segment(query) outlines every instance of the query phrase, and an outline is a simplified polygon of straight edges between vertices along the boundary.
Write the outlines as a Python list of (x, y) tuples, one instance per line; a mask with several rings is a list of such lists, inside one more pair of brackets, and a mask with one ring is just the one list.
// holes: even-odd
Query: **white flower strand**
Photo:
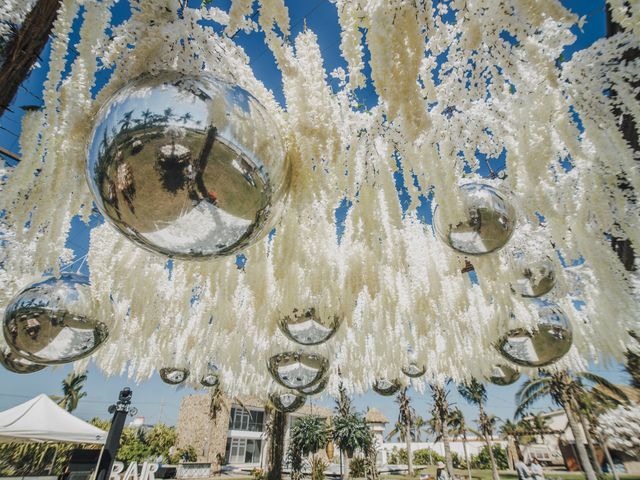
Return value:
[[(66, 0), (59, 16), (45, 95), (45, 111), (26, 115), (21, 141), (24, 158), (2, 184), (3, 240), (0, 287), (3, 307), (14, 292), (44, 271), (70, 259), (64, 247), (72, 216), (89, 213), (90, 197), (83, 178), (83, 148), (91, 129), (91, 117), (113, 92), (137, 75), (170, 69), (193, 75), (203, 70), (248, 89), (268, 109), (285, 140), (293, 172), (290, 195), (273, 238), (266, 238), (246, 250), (245, 270), (237, 269), (234, 257), (205, 263), (177, 261), (169, 269), (165, 259), (138, 248), (105, 224), (93, 229), (87, 258), (99, 316), (110, 323), (110, 338), (93, 359), (106, 374), (126, 373), (141, 382), (163, 367), (189, 368), (194, 386), (212, 361), (218, 365), (227, 392), (263, 395), (274, 387), (264, 365), (268, 355), (296, 347), (276, 329), (278, 319), (296, 309), (314, 307), (323, 316), (339, 315), (345, 322), (336, 336), (317, 350), (332, 360), (329, 391), (336, 390), (338, 369), (349, 391), (364, 391), (379, 377), (399, 378), (411, 347), (418, 362), (426, 364), (428, 379), (483, 377), (500, 358), (492, 347), (512, 312), (524, 327), (535, 321), (528, 300), (513, 296), (510, 286), (515, 277), (508, 248), (488, 256), (471, 258), (479, 283), (461, 272), (466, 259), (443, 244), (419, 218), (422, 202), (432, 191), (445, 216), (461, 209), (456, 188), (460, 180), (488, 182), (508, 193), (518, 211), (518, 230), (511, 242), (534, 255), (551, 255), (558, 266), (558, 284), (549, 297), (561, 305), (574, 327), (574, 346), (558, 367), (582, 369), (587, 362), (619, 360), (630, 340), (626, 331), (639, 328), (637, 275), (626, 272), (611, 248), (607, 234), (628, 239), (640, 246), (640, 213), (629, 192), (618, 189), (619, 174), (637, 191), (640, 185), (635, 156), (619, 131), (613, 107), (640, 122), (640, 110), (630, 82), (640, 74), (639, 61), (622, 61), (624, 52), (638, 46), (638, 10), (612, 0), (613, 16), (628, 32), (598, 42), (557, 66), (562, 50), (575, 40), (569, 29), (580, 21), (557, 1), (543, 3), (525, 0), (473, 2), (458, 0), (432, 8), (431, 3), (379, 0), (335, 3), (342, 32), (340, 48), (349, 68), (332, 73), (341, 85), (330, 88), (316, 34), (307, 28), (290, 42), (289, 15), (283, 0), (260, 0), (256, 24), (252, 1), (234, 0), (229, 11), (186, 8), (180, 19), (176, 0), (150, 0), (132, 10), (132, 16), (106, 36), (110, 8)], [(229, 37), (240, 29), (248, 31), (260, 28), (282, 74), (286, 108), (281, 107), (249, 68), (249, 58)], [(81, 3), (87, 7), (76, 59), (67, 78), (62, 79), (70, 27)], [(366, 82), (364, 43), (370, 52), (371, 81), (378, 97), (377, 105), (366, 111), (358, 105)], [(486, 180), (482, 156), (506, 159), (505, 179)], [(90, 96), (98, 63), (116, 70), (94, 101)], [(399, 204), (395, 173), (403, 177), (410, 204)], [(350, 204), (338, 241), (335, 208)], [(198, 22), (205, 18), (226, 26), (224, 36)], [(611, 87), (617, 95), (603, 96), (603, 86)]]

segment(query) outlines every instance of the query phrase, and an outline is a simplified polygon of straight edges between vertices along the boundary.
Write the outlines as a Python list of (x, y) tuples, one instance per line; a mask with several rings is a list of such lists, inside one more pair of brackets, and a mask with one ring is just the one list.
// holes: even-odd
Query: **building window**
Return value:
[(264, 411), (255, 411), (247, 410), (242, 408), (232, 407), (229, 419), (229, 429), (232, 430), (263, 432), (264, 416)]
[(228, 464), (259, 464), (260, 462), (262, 441), (258, 439), (232, 438), (228, 438), (226, 448), (225, 459)]

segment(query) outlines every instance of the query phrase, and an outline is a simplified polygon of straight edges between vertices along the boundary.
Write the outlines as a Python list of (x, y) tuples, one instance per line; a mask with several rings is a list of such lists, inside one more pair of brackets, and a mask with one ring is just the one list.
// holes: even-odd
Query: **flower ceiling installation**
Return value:
[[(300, 400), (283, 386), (313, 393), (335, 390), (340, 378), (351, 391), (410, 382), (417, 388), (441, 379), (491, 378), (499, 365), (502, 385), (541, 366), (572, 368), (619, 359), (632, 340), (627, 331), (640, 328), (637, 273), (625, 269), (610, 244), (613, 237), (640, 245), (639, 158), (621, 132), (619, 118), (629, 118), (636, 136), (640, 118), (637, 84), (640, 61), (629, 53), (640, 47), (640, 10), (634, 2), (610, 0), (607, 5), (623, 32), (597, 41), (565, 62), (558, 59), (575, 38), (570, 30), (584, 22), (556, 0), (417, 1), (401, 0), (335, 0), (346, 67), (326, 72), (315, 32), (306, 28), (292, 39), (288, 10), (283, 0), (233, 0), (227, 12), (214, 5), (188, 9), (175, 0), (132, 1), (130, 18), (112, 24), (112, 1), (64, 0), (55, 24), (43, 110), (26, 113), (22, 129), (22, 161), (2, 174), (0, 288), (6, 346), (4, 363), (24, 372), (38, 369), (37, 358), (89, 361), (87, 355), (107, 374), (127, 373), (139, 381), (159, 372), (174, 383), (222, 385), (227, 392), (287, 397), (288, 406)], [(58, 276), (74, 255), (65, 245), (75, 216), (88, 222), (95, 205), (106, 219), (92, 229), (87, 258), (91, 281), (70, 282), (67, 274), (44, 295), (16, 310), (15, 295), (47, 274)], [(238, 30), (262, 32), (281, 73), (285, 103), (282, 107), (252, 72), (247, 54), (233, 40)], [(371, 82), (378, 103), (363, 109), (357, 96)], [(46, 313), (62, 299), (84, 309)], [(80, 40), (70, 45), (71, 24), (81, 15)], [(100, 70), (112, 71), (107, 84), (94, 95)], [(63, 328), (68, 314), (85, 329)], [(9, 2), (5, 8), (19, 16), (20, 5)], [(100, 325), (99, 339), (89, 337), (92, 325)], [(67, 55), (71, 47), (79, 53), (71, 63)]]

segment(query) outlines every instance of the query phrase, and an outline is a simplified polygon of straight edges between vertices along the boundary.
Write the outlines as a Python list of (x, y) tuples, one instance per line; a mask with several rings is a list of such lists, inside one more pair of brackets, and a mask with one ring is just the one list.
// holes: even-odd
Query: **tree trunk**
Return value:
[(508, 449), (508, 453), (507, 457), (508, 461), (508, 466), (509, 470), (514, 471), (514, 466), (518, 458), (514, 438), (512, 435), (507, 435)]
[(619, 474), (615, 468), (615, 464), (614, 463), (607, 445), (606, 440), (601, 437), (598, 437), (599, 442), (602, 446), (603, 449), (612, 474), (615, 480), (620, 480)]
[(454, 478), (454, 473), (453, 469), (452, 456), (450, 446), (448, 427), (448, 422), (445, 414), (441, 416), (444, 417), (440, 419), (441, 431), (441, 436), (443, 444), (445, 457), (445, 461), (449, 478), (452, 479)]
[(585, 417), (574, 402), (574, 407), (576, 411), (584, 432), (593, 466), (595, 471), (597, 475), (602, 475), (603, 473), (602, 469), (598, 460), (597, 454), (595, 448), (591, 435), (590, 427)]
[(284, 443), (286, 428), (286, 414), (274, 409), (273, 414), (271, 436), (269, 446), (269, 460), (267, 476), (267, 480), (280, 480), (282, 477), (282, 467), (284, 452)]
[(347, 454), (346, 453), (341, 451), (341, 453), (343, 460), (343, 471), (342, 478), (343, 480), (347, 480), (349, 477), (350, 472), (349, 471), (349, 458)]
[(28, 76), (40, 53), (46, 44), (62, 0), (38, 0), (31, 11), (26, 17), (20, 29), (7, 46), (5, 62), (0, 66), (0, 84), (2, 88), (0, 92), (0, 117), (13, 99), (20, 85)]
[[(472, 480), (471, 472), (470, 461), (467, 448), (467, 441), (466, 432), (464, 429), (462, 433), (463, 437), (463, 446), (465, 458), (466, 466), (467, 464), (468, 480)], [(453, 477), (450, 478), (453, 479)]]
[(569, 426), (573, 434), (580, 463), (586, 476), (587, 480), (596, 480), (596, 475), (590, 461), (589, 456), (585, 447), (585, 443), (586, 441), (582, 431), (579, 426), (571, 407), (569, 401), (564, 401), (563, 406), (568, 420)]
[(410, 432), (411, 426), (410, 422), (407, 422), (405, 429), (405, 433), (406, 439), (407, 455), (408, 475), (413, 477), (413, 466), (412, 451), (411, 436)]
[[(491, 432), (489, 431), (484, 431), (483, 434), (488, 450), (490, 458), (492, 470), (492, 476), (493, 480), (500, 480), (500, 478), (497, 467), (494, 454), (492, 449)], [(481, 423), (484, 426), (486, 415), (482, 403), (480, 403), (479, 408)]]

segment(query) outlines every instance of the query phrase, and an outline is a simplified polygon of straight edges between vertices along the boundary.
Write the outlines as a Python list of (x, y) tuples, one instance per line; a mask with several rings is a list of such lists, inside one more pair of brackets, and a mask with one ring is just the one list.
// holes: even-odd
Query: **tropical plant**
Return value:
[(287, 414), (276, 409), (270, 401), (265, 407), (265, 412), (267, 420), (265, 424), (265, 434), (268, 440), (267, 480), (280, 480), (282, 477), (282, 465), (284, 457), (284, 442), (286, 430), (287, 418)]
[(437, 464), (437, 462), (445, 460), (443, 456), (431, 449), (419, 449), (414, 452), (414, 461), (416, 465), (433, 465)]
[(490, 452), (489, 447), (485, 444), (478, 454), (472, 457), (471, 462), (471, 467), (475, 469), (489, 469), (494, 467), (494, 462), (498, 469), (506, 469), (508, 466), (507, 454), (504, 448), (499, 445), (492, 445)]
[[(469, 480), (471, 480), (470, 460), (467, 447), (467, 434), (468, 430), (463, 412), (460, 408), (456, 407), (450, 411), (449, 418), (449, 432), (453, 438), (461, 438), (462, 440), (466, 466)], [(452, 454), (452, 462), (455, 466), (455, 462)]]
[(413, 419), (415, 416), (415, 412), (410, 403), (410, 399), (407, 393), (408, 387), (404, 387), (398, 392), (396, 399), (399, 409), (398, 422), (403, 426), (405, 434), (405, 439), (407, 451), (407, 459), (408, 475), (413, 477), (413, 469), (411, 443), (411, 434)]
[(422, 442), (422, 432), (427, 430), (428, 426), (427, 422), (425, 420), (422, 416), (416, 414), (413, 421), (412, 426), (412, 440), (418, 442)]
[(349, 468), (350, 470), (350, 475), (355, 478), (364, 478), (366, 475), (366, 462), (364, 457), (356, 456), (351, 460)]
[(144, 434), (144, 441), (148, 448), (150, 455), (154, 457), (154, 458), (161, 457), (165, 460), (168, 460), (170, 455), (170, 450), (177, 442), (177, 433), (175, 428), (160, 423), (153, 426), (153, 428)]
[[(358, 412), (353, 412), (343, 416), (334, 416), (332, 422), (333, 429), (332, 432), (333, 440), (340, 450), (346, 454), (345, 465), (345, 473), (348, 472), (348, 466), (349, 458), (353, 456), (354, 452), (359, 449), (364, 452), (370, 447), (373, 441), (373, 436), (364, 418)], [(344, 474), (342, 478), (348, 478)]]
[(523, 415), (534, 403), (543, 398), (550, 397), (554, 403), (564, 409), (571, 430), (575, 439), (577, 453), (584, 472), (588, 480), (596, 480), (596, 474), (589, 455), (585, 446), (589, 432), (588, 428), (583, 429), (579, 427), (577, 416), (581, 415), (578, 400), (585, 392), (583, 381), (602, 386), (609, 391), (623, 398), (627, 396), (614, 385), (604, 378), (588, 372), (575, 372), (571, 374), (565, 371), (553, 372), (541, 371), (539, 375), (526, 381), (520, 388), (516, 395), (517, 404), (516, 417)]
[[(312, 480), (319, 480), (314, 475), (313, 467), (315, 458), (314, 455), (317, 451), (324, 448), (328, 442), (329, 436), (329, 430), (325, 419), (317, 416), (307, 415), (297, 419), (291, 430), (290, 443), (289, 450), (290, 448), (292, 458), (305, 457), (312, 454)], [(296, 466), (303, 464), (300, 462), (294, 462)]]
[(328, 463), (323, 460), (322, 458), (318, 457), (313, 457), (311, 464), (311, 478), (314, 480), (325, 480), (325, 470), (329, 467)]
[(487, 400), (486, 387), (475, 378), (471, 378), (471, 380), (463, 384), (458, 386), (458, 391), (463, 398), (468, 402), (477, 406), (479, 413), (478, 423), (487, 448), (491, 466), (493, 480), (500, 480), (498, 472), (496, 461), (494, 457), (491, 438), (493, 431), (493, 423), (487, 414), (484, 407)]
[(519, 422), (517, 423), (510, 420), (505, 420), (502, 424), (499, 430), (500, 433), (507, 441), (508, 448), (507, 449), (508, 466), (509, 470), (513, 470), (516, 462), (521, 454), (519, 443), (519, 436), (523, 433), (522, 426)]
[(374, 437), (367, 423), (363, 416), (353, 410), (352, 403), (344, 385), (341, 382), (338, 387), (338, 397), (336, 400), (335, 411), (336, 413), (332, 419), (332, 429), (331, 434), (334, 442), (342, 452), (344, 467), (342, 474), (343, 479), (348, 478), (349, 474), (349, 460), (358, 448), (363, 452), (370, 451), (374, 442)]
[(449, 478), (454, 478), (453, 464), (452, 460), (449, 437), (449, 419), (450, 415), (448, 397), (448, 386), (451, 381), (447, 381), (444, 385), (430, 385), (432, 395), (433, 403), (431, 424), (431, 428), (436, 437), (436, 441), (440, 440), (443, 442), (445, 461)]
[(631, 378), (631, 386), (640, 391), (640, 336), (634, 331), (629, 332), (631, 337), (636, 340), (635, 348), (629, 348), (626, 353), (626, 360), (625, 369)]
[(82, 373), (71, 372), (62, 383), (63, 396), (52, 396), (51, 398), (60, 406), (69, 412), (73, 411), (77, 408), (79, 400), (86, 397), (87, 393), (82, 391), (84, 384), (87, 379), (86, 372)]

